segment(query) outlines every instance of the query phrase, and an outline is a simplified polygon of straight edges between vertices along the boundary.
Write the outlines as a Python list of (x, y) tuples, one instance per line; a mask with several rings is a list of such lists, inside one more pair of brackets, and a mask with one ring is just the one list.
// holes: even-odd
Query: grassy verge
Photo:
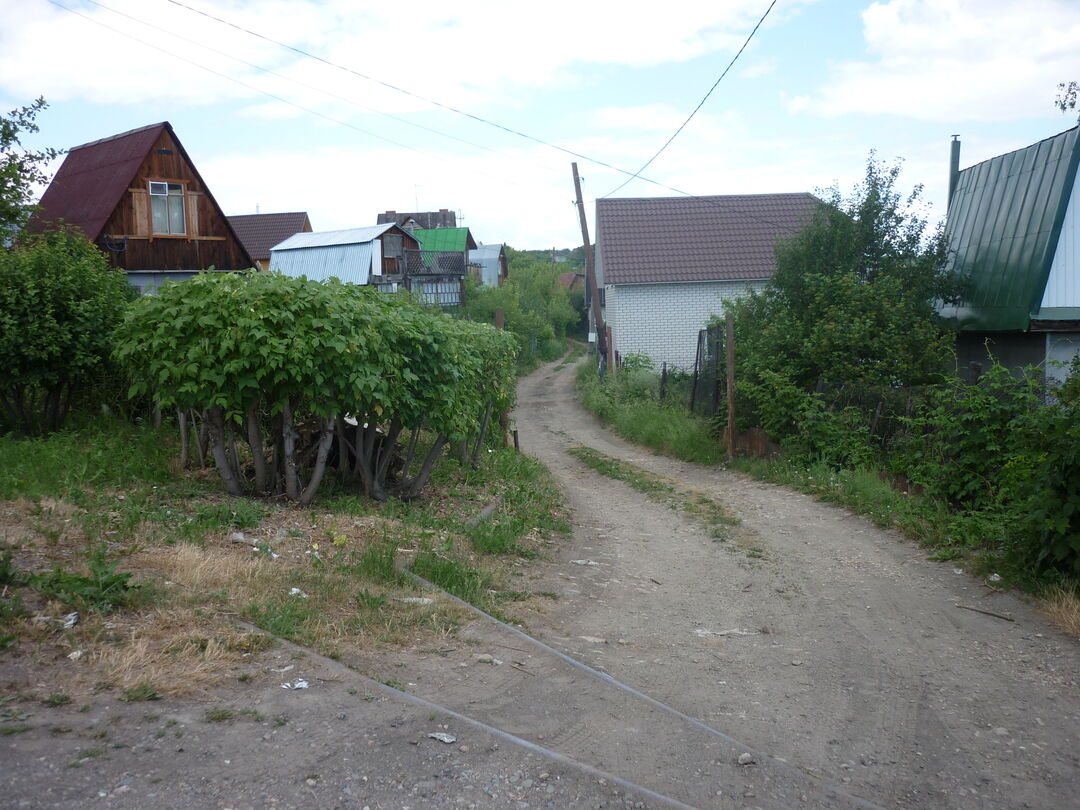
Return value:
[(622, 371), (609, 375), (606, 381), (601, 382), (592, 363), (581, 363), (577, 373), (577, 386), (583, 405), (612, 427), (619, 435), (635, 443), (683, 460), (705, 464), (717, 464), (724, 460), (725, 455), (706, 421), (688, 413), (685, 408), (659, 402), (657, 375), (641, 370)]
[[(409, 554), (419, 573), (486, 610), (504, 611), (506, 604), (529, 595), (507, 586), (514, 559), (536, 555), (551, 533), (567, 529), (557, 491), (544, 468), (525, 456), (499, 448), (483, 454), (478, 470), (447, 459), (436, 469), (429, 497), (411, 502), (369, 503), (337, 486), (310, 509), (286, 508), (274, 502), (225, 497), (213, 471), (178, 471), (171, 466), (177, 442), (173, 432), (115, 422), (83, 426), (46, 439), (22, 442), (0, 437), (0, 671), (11, 665), (33, 668), (44, 693), (85, 694), (103, 690), (126, 694), (180, 695), (229, 678), (259, 678), (252, 655), (274, 644), (274, 636), (291, 639), (333, 656), (350, 649), (421, 643), (450, 635), (466, 615), (459, 605), (419, 590), (395, 569), (395, 556)], [(469, 520), (494, 499), (500, 508), (486, 521)], [(261, 633), (237, 628), (235, 617), (255, 624)], [(80, 612), (77, 623), (64, 624), (72, 609)]]
[(669, 507), (705, 524), (714, 538), (724, 541), (731, 538), (731, 528), (739, 524), (738, 519), (730, 515), (720, 503), (701, 493), (679, 485), (675, 482), (661, 477), (626, 462), (608, 456), (588, 447), (578, 446), (568, 449), (570, 454), (601, 474), (624, 482), (653, 500)]

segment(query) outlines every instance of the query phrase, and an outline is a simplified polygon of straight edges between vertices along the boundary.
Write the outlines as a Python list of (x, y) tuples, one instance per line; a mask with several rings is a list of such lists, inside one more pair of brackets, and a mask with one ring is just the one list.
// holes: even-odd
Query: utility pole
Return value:
[(586, 216), (583, 203), (577, 163), (573, 161), (572, 170), (579, 218), (582, 235), (585, 258), (587, 283), (591, 294), (591, 306), (597, 338), (597, 349), (602, 360), (606, 365), (608, 353), (607, 335), (601, 310), (600, 295), (597, 283), (592, 247), (589, 238)]

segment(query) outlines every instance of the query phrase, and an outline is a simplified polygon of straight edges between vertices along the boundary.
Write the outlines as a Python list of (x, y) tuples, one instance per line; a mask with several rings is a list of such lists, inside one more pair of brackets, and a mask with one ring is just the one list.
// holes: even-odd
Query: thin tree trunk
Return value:
[(247, 440), (252, 453), (253, 459), (255, 481), (254, 485), (257, 493), (266, 493), (268, 489), (268, 472), (262, 437), (258, 404), (254, 402), (247, 410), (246, 418)]
[(471, 466), (475, 468), (477, 466), (479, 454), (485, 438), (493, 406), (493, 403), (489, 401), (486, 406), (482, 420), (478, 437), (474, 447), (471, 459)]
[(189, 459), (190, 442), (187, 413), (179, 408), (177, 413), (180, 436), (180, 466), (182, 470), (187, 468)]
[[(198, 422), (197, 440), (196, 445), (200, 467), (204, 469), (207, 467), (207, 456), (209, 449), (209, 433), (206, 413), (204, 410), (200, 415)], [(195, 411), (192, 409), (192, 420), (195, 421)]]
[(218, 471), (229, 494), (238, 497), (245, 495), (243, 487), (232, 467), (226, 445), (224, 416), (221, 407), (214, 407), (208, 410), (208, 420), (210, 425), (211, 447)]
[(318, 451), (315, 465), (308, 483), (300, 499), (300, 504), (304, 506), (309, 505), (314, 497), (323, 477), (334, 434), (335, 422), (334, 416), (323, 420), (323, 427), (318, 445)]
[(391, 420), (389, 433), (385, 436), (375, 470), (375, 479), (380, 487), (385, 487), (386, 476), (403, 426), (398, 420)]
[(300, 497), (300, 488), (295, 457), (296, 433), (293, 426), (291, 406), (290, 402), (286, 399), (282, 412), (282, 426), (283, 456), (285, 480), (285, 496), (294, 501)]
[(349, 444), (345, 436), (345, 423), (343, 418), (339, 416), (335, 418), (335, 429), (338, 442), (338, 468), (339, 476), (344, 479), (348, 475), (349, 469)]
[(402, 473), (402, 480), (404, 480), (407, 476), (413, 460), (420, 430), (423, 428), (423, 422), (418, 426), (413, 428), (407, 450), (406, 457), (403, 464)]
[(228, 445), (230, 454), (233, 464), (233, 468), (236, 472), (238, 478), (243, 479), (239, 457), (236, 444), (235, 426), (229, 421), (226, 425), (226, 434), (228, 438)]
[(418, 495), (426, 484), (433, 468), (435, 462), (449, 440), (445, 434), (440, 434), (426, 456), (422, 466), (416, 477), (410, 480), (404, 485), (401, 497), (405, 500), (412, 499)]

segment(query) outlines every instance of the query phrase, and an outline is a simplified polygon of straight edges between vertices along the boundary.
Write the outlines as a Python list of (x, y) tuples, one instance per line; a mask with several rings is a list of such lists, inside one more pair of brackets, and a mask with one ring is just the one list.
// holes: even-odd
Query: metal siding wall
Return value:
[(272, 252), (270, 266), (271, 271), (278, 271), (288, 276), (295, 277), (304, 276), (311, 280), (324, 281), (334, 276), (344, 282), (362, 285), (369, 283), (370, 277), (372, 249), (370, 243), (346, 245), (317, 246)]
[(1080, 198), (1080, 172), (1078, 172), (1074, 184), (1041, 305), (1042, 308), (1059, 307), (1080, 307)]
[(1070, 365), (1074, 357), (1080, 355), (1080, 335), (1073, 333), (1047, 333), (1046, 338), (1046, 376), (1049, 381), (1063, 383), (1070, 373)]

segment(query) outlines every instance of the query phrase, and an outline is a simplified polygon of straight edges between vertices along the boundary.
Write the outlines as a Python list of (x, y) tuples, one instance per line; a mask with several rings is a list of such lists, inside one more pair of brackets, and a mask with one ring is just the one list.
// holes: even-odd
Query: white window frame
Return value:
[[(150, 220), (151, 232), (156, 236), (187, 236), (186, 188), (184, 184), (164, 181), (148, 181), (148, 188), (150, 200)], [(159, 230), (156, 226), (156, 222), (154, 214), (155, 203), (159, 198), (163, 200), (166, 230)], [(173, 212), (171, 208), (171, 201), (179, 199), (179, 230), (173, 228)]]

